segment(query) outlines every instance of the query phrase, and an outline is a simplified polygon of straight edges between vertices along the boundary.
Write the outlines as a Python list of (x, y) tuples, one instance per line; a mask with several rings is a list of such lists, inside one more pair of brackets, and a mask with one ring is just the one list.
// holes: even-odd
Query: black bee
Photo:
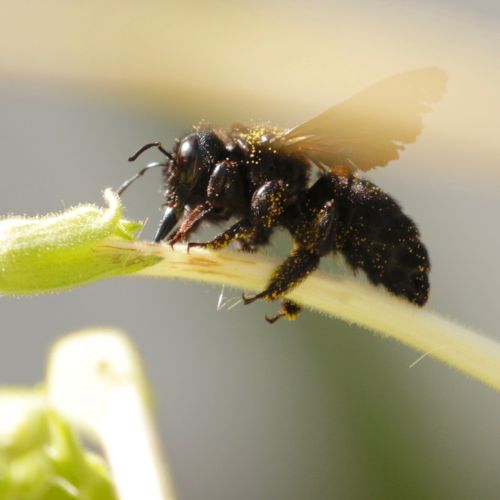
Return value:
[[(209, 242), (200, 243), (190, 242), (187, 246), (220, 249), (235, 241), (243, 251), (253, 251), (266, 244), (275, 228), (282, 227), (289, 231), (295, 243), (290, 256), (274, 271), (265, 290), (251, 297), (242, 296), (246, 305), (260, 298), (271, 302), (282, 298), (317, 268), (322, 256), (339, 251), (353, 270), (362, 269), (373, 284), (381, 284), (392, 293), (420, 306), (427, 302), (429, 291), (429, 257), (415, 224), (392, 198), (368, 180), (357, 176), (357, 172), (383, 166), (398, 158), (405, 145), (415, 141), (422, 128), (421, 113), (428, 110), (428, 105), (439, 100), (444, 90), (446, 77), (440, 69), (425, 68), (396, 75), (378, 83), (299, 126), (287, 130), (266, 126), (250, 126), (234, 125), (226, 130), (201, 127), (178, 141), (170, 153), (158, 142), (147, 144), (131, 157), (132, 162), (148, 148), (157, 147), (166, 157), (165, 163), (150, 164), (121, 187), (119, 193), (149, 168), (160, 165), (163, 169), (166, 208), (155, 238), (156, 243), (166, 239), (171, 244), (187, 240), (202, 221), (224, 221), (236, 216), (237, 222)], [(273, 322), (282, 317), (294, 320), (302, 309), (297, 303), (284, 299), (278, 313), (267, 321)], [(311, 180), (311, 172), (319, 174)]]

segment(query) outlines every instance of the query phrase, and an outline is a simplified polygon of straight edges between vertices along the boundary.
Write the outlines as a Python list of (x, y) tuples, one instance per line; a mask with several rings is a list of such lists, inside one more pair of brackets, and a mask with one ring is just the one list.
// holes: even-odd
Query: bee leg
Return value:
[(312, 272), (319, 266), (320, 256), (314, 251), (303, 246), (297, 246), (290, 255), (273, 273), (266, 289), (252, 297), (242, 296), (244, 304), (249, 304), (259, 299), (263, 299), (267, 301), (273, 301), (282, 297), (301, 282)]
[(246, 198), (245, 188), (243, 184), (239, 165), (235, 161), (225, 160), (216, 164), (214, 169), (209, 179), (207, 189), (207, 201), (214, 206), (220, 209), (229, 208), (240, 211), (246, 207), (248, 202)]
[[(330, 199), (317, 213), (314, 220), (304, 225), (299, 225), (292, 234), (297, 244), (291, 254), (273, 273), (266, 289), (251, 297), (242, 296), (244, 303), (248, 304), (260, 299), (271, 301), (278, 299), (283, 296), (296, 286), (318, 267), (320, 258), (332, 250), (332, 244), (335, 240), (337, 221), (337, 212), (334, 202)], [(278, 316), (290, 317), (284, 304)]]
[(301, 306), (294, 302), (289, 300), (283, 300), (279, 311), (277, 314), (271, 317), (265, 316), (266, 321), (272, 324), (276, 322), (280, 318), (284, 317), (289, 320), (296, 320), (298, 316), (302, 310)]
[(187, 239), (190, 233), (194, 231), (201, 221), (213, 211), (213, 207), (207, 202), (201, 203), (193, 208), (189, 213), (175, 233), (168, 239), (168, 243), (172, 246), (179, 242)]
[(315, 242), (316, 251), (321, 257), (330, 252), (335, 244), (337, 232), (337, 223), (338, 219), (337, 212), (337, 208), (333, 200), (328, 200), (319, 212), (317, 219), (318, 235)]
[(236, 223), (227, 230), (221, 233), (209, 242), (188, 242), (188, 250), (193, 247), (200, 247), (215, 250), (222, 249), (228, 246), (233, 241), (244, 238), (252, 234), (253, 229), (248, 220), (242, 219)]
[(286, 189), (285, 184), (281, 181), (270, 181), (266, 183), (254, 193), (251, 203), (251, 213), (249, 218), (240, 220), (227, 230), (215, 237), (212, 241), (204, 243), (189, 243), (187, 248), (200, 247), (212, 249), (221, 249), (226, 247), (232, 242), (238, 240), (242, 241), (244, 248), (254, 249), (257, 246), (267, 242), (270, 232), (284, 212), (286, 207)]

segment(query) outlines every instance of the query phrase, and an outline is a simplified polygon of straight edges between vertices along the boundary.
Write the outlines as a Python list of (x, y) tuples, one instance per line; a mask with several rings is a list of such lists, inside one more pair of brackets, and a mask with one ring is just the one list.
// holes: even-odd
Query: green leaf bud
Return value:
[(91, 204), (77, 206), (60, 213), (50, 214), (40, 217), (8, 217), (0, 220), (0, 294), (22, 295), (49, 292), (81, 285), (105, 277), (129, 274), (156, 263), (161, 257), (131, 249), (114, 247), (113, 243), (133, 240), (138, 230), (142, 228), (142, 223), (122, 219), (122, 207), (119, 196), (110, 190), (106, 190), (103, 195), (108, 207), (103, 209)]

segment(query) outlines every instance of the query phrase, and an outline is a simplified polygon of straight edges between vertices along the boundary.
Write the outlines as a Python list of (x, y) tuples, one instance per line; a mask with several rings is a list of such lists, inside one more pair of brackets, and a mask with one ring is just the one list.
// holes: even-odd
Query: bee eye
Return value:
[(177, 155), (177, 161), (181, 176), (186, 180), (188, 180), (194, 176), (196, 172), (196, 167), (200, 154), (198, 140), (196, 136), (189, 136), (184, 139), (180, 143)]

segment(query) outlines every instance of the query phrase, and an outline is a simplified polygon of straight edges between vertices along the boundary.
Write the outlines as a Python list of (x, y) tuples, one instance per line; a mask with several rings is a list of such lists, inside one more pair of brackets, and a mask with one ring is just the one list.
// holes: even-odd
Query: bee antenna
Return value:
[(143, 146), (131, 156), (128, 160), (130, 161), (134, 161), (147, 150), (153, 147), (157, 147), (161, 152), (171, 160), (173, 160), (173, 158), (172, 154), (165, 150), (160, 142), (151, 142), (153, 143), (148, 143)]
[(144, 173), (152, 168), (160, 167), (164, 167), (165, 165), (164, 163), (154, 162), (156, 163), (151, 163), (147, 165), (147, 166), (143, 168), (132, 177), (123, 183), (117, 191), (117, 195), (121, 196), (126, 189), (136, 180), (140, 177), (144, 175)]

